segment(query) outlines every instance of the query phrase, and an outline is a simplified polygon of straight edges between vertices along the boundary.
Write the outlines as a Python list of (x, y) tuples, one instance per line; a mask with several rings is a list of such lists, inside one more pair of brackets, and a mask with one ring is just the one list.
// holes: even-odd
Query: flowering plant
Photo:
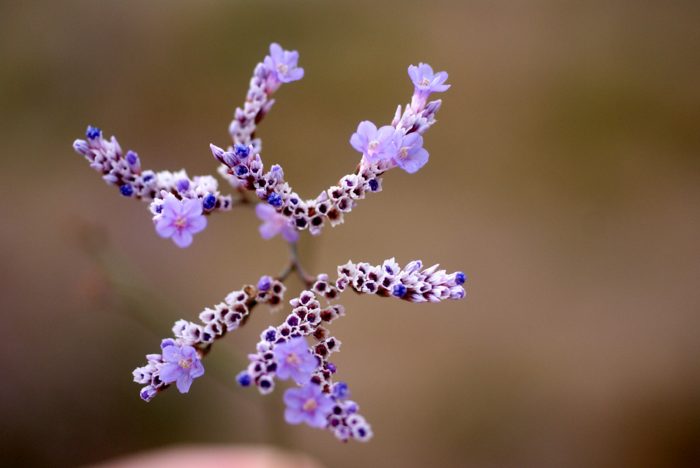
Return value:
[(416, 303), (465, 298), (463, 272), (447, 273), (436, 265), (425, 269), (420, 261), (413, 261), (402, 267), (392, 257), (378, 265), (352, 261), (338, 267), (335, 280), (326, 274), (310, 275), (303, 270), (295, 251), (300, 231), (307, 230), (313, 235), (320, 234), (325, 224), (338, 225), (367, 194), (382, 191), (382, 176), (397, 166), (409, 173), (416, 173), (430, 159), (421, 137), (434, 122), (442, 100), (428, 101), (431, 93), (447, 91), (447, 72), (434, 73), (429, 64), (410, 65), (407, 71), (415, 87), (410, 104), (398, 107), (391, 123), (380, 127), (369, 121), (360, 122), (349, 144), (362, 155), (356, 170), (312, 199), (303, 200), (285, 180), (282, 167), (273, 164), (266, 172), (261, 156), (261, 140), (255, 136), (257, 126), (275, 103), (272, 96), (282, 84), (302, 79), (305, 70), (298, 67), (299, 54), (272, 43), (269, 54), (255, 68), (244, 106), (236, 109), (229, 130), (233, 143), (226, 149), (210, 144), (211, 152), (220, 165), (218, 172), (233, 187), (237, 198), (220, 193), (217, 180), (209, 175), (191, 177), (183, 170), (177, 172), (144, 170), (135, 151), (123, 152), (115, 137), (105, 138), (101, 130), (89, 125), (85, 139), (78, 139), (72, 145), (109, 184), (115, 185), (123, 196), (148, 202), (157, 234), (181, 248), (190, 246), (196, 234), (206, 228), (209, 215), (251, 203), (246, 192), (253, 192), (260, 201), (256, 208), (262, 238), (268, 239), (280, 234), (290, 246), (292, 261), (278, 277), (262, 276), (257, 283), (229, 293), (222, 302), (199, 313), (199, 322), (177, 320), (172, 330), (174, 337), (162, 340), (160, 352), (146, 355), (147, 364), (132, 371), (135, 382), (143, 385), (139, 395), (147, 402), (174, 383), (180, 393), (188, 393), (193, 380), (205, 374), (202, 361), (217, 340), (245, 324), (251, 312), (259, 303), (280, 308), (286, 288), (284, 282), (293, 272), (299, 276), (307, 288), (289, 302), (292, 310), (281, 324), (264, 330), (247, 367), (235, 377), (241, 387), (255, 386), (262, 395), (273, 391), (276, 380), (291, 380), (295, 385), (284, 392), (285, 421), (329, 430), (340, 440), (368, 441), (373, 432), (352, 399), (347, 384), (334, 378), (338, 370), (329, 357), (340, 349), (341, 341), (330, 335), (327, 324), (346, 313), (343, 306), (334, 302), (347, 288), (361, 294), (372, 294)]

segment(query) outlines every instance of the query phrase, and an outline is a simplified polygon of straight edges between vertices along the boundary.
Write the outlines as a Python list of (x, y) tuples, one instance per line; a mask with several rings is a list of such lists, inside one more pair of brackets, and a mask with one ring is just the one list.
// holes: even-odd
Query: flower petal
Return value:
[(267, 240), (279, 234), (279, 228), (275, 223), (271, 222), (263, 222), (259, 227), (259, 232), (262, 238)]
[(277, 213), (274, 207), (264, 203), (260, 203), (255, 207), (256, 214), (260, 220), (267, 221), (271, 220)]
[(164, 362), (178, 362), (182, 355), (180, 347), (176, 345), (167, 346), (162, 349), (162, 357)]
[(373, 122), (369, 121), (363, 121), (358, 125), (357, 132), (358, 134), (364, 137), (368, 140), (374, 138), (377, 132), (377, 127)]
[(193, 238), (192, 234), (188, 231), (184, 229), (176, 230), (172, 237), (173, 242), (180, 248), (185, 248), (192, 244)]
[(155, 227), (157, 233), (160, 237), (165, 238), (170, 238), (175, 233), (176, 229), (170, 218), (167, 218), (161, 215), (161, 216), (157, 221)]
[(187, 217), (196, 216), (201, 214), (203, 210), (202, 205), (202, 201), (199, 199), (183, 199), (182, 202), (182, 208), (181, 215)]
[(285, 421), (289, 424), (297, 425), (303, 422), (305, 418), (305, 416), (303, 412), (293, 408), (286, 408), (285, 411)]
[(397, 164), (403, 168), (406, 172), (411, 173), (415, 173), (421, 168), (428, 162), (429, 156), (428, 151), (422, 148), (410, 157), (406, 159), (398, 159)]
[(182, 373), (176, 381), (176, 385), (180, 393), (187, 393), (191, 386), (193, 380), (189, 373)]
[(174, 363), (167, 363), (160, 367), (159, 374), (160, 379), (163, 383), (168, 384), (173, 382), (178, 379), (181, 373), (182, 369), (178, 364)]
[(280, 61), (283, 57), (283, 50), (281, 46), (277, 43), (271, 43), (270, 48), (270, 56), (276, 61)]
[(298, 233), (297, 229), (290, 225), (286, 226), (282, 229), (282, 235), (284, 239), (288, 242), (293, 243), (297, 241), (299, 236), (299, 231)]
[(201, 214), (197, 216), (189, 219), (189, 223), (188, 228), (189, 232), (193, 234), (200, 232), (206, 228), (207, 224), (207, 218)]
[(291, 81), (296, 81), (302, 79), (304, 75), (304, 69), (302, 68), (293, 68), (288, 74), (288, 80)]

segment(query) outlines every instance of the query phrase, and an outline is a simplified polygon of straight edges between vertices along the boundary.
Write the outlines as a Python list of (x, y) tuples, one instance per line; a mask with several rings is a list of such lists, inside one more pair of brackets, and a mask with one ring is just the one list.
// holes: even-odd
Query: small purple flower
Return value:
[(176, 184), (176, 188), (178, 192), (186, 192), (190, 187), (190, 183), (189, 179), (185, 178), (178, 180)]
[(394, 286), (392, 294), (397, 297), (401, 298), (405, 296), (407, 291), (407, 289), (405, 285), (398, 283), (400, 284), (398, 284)]
[(161, 213), (156, 218), (156, 230), (159, 235), (164, 238), (172, 238), (173, 242), (179, 247), (183, 248), (187, 247), (192, 243), (193, 235), (203, 230), (207, 226), (207, 221), (202, 212), (202, 202), (198, 199), (188, 199), (178, 200), (173, 194), (168, 194), (163, 201)]
[(275, 42), (270, 45), (270, 55), (266, 56), (263, 63), (265, 67), (270, 73), (270, 77), (273, 78), (273, 90), (279, 86), (279, 83), (288, 83), (293, 81), (300, 80), (304, 75), (304, 69), (297, 67), (299, 55), (297, 51), (291, 51), (283, 50), (281, 46)]
[(250, 152), (250, 147), (245, 145), (240, 144), (236, 144), (234, 147), (234, 154), (241, 160), (246, 159), (248, 156)]
[(120, 192), (123, 196), (127, 197), (131, 197), (133, 195), (134, 191), (133, 186), (129, 184), (125, 184), (120, 186)]
[(283, 201), (280, 195), (276, 193), (273, 193), (268, 196), (267, 200), (269, 204), (275, 207), (280, 207), (283, 203)]
[(303, 337), (299, 337), (278, 345), (273, 350), (275, 361), (277, 365), (276, 373), (278, 378), (285, 380), (290, 378), (294, 379), (297, 383), (307, 382), (318, 365), (317, 360), (310, 352), (306, 341)]
[(187, 393), (194, 379), (204, 375), (204, 368), (197, 353), (196, 349), (191, 346), (185, 346), (171, 345), (163, 348), (162, 353), (164, 364), (160, 369), (160, 378), (164, 384), (168, 384), (175, 382), (180, 393)]
[(319, 386), (312, 383), (309, 383), (300, 388), (291, 388), (286, 391), (283, 398), (287, 407), (285, 411), (285, 419), (288, 424), (296, 424), (305, 423), (312, 427), (319, 428), (325, 428), (327, 424), (327, 417), (331, 412), (334, 405), (333, 401), (328, 395), (324, 394)]
[(273, 279), (271, 276), (267, 275), (263, 275), (259, 280), (257, 286), (258, 290), (263, 291), (268, 291), (272, 285)]
[(291, 222), (289, 218), (279, 213), (271, 206), (267, 204), (261, 203), (256, 206), (256, 213), (259, 219), (263, 221), (259, 228), (259, 232), (264, 239), (269, 239), (279, 234), (288, 242), (295, 242), (298, 238), (298, 233)]
[(89, 140), (93, 140), (99, 137), (101, 137), (102, 133), (101, 129), (93, 126), (88, 126), (86, 132), (86, 136)]
[(148, 386), (142, 388), (141, 392), (140, 390), (140, 395), (141, 399), (147, 402), (151, 401), (153, 398), (157, 393), (157, 389), (152, 385), (148, 385)]
[(202, 203), (203, 209), (209, 211), (215, 208), (217, 199), (215, 195), (213, 194), (209, 194), (203, 198)]
[(393, 159), (394, 162), (408, 173), (416, 173), (421, 167), (427, 163), (429, 156), (428, 152), (422, 147), (423, 139), (421, 135), (417, 133), (411, 133), (404, 136), (401, 142), (399, 149)]
[(408, 66), (408, 73), (415, 87), (414, 96), (422, 106), (425, 102), (430, 94), (434, 92), (445, 92), (452, 85), (444, 84), (448, 77), (447, 73), (443, 71), (435, 74), (431, 66), (420, 62), (418, 66), (412, 65)]
[(252, 379), (250, 375), (246, 371), (242, 371), (236, 376), (236, 380), (240, 386), (244, 387), (248, 387), (252, 383)]
[(358, 152), (361, 152), (366, 159), (371, 162), (377, 162), (381, 160), (391, 159), (395, 155), (398, 150), (398, 145), (400, 141), (400, 135), (393, 126), (384, 126), (378, 129), (375, 124), (369, 121), (364, 121), (359, 124), (356, 132), (351, 136), (350, 143)]
[(341, 381), (334, 384), (332, 389), (333, 397), (340, 399), (344, 399), (350, 396), (350, 392), (347, 383)]
[(130, 168), (135, 172), (139, 173), (141, 168), (140, 164), (140, 160), (136, 152), (130, 150), (126, 153), (125, 157), (125, 161), (126, 160)]

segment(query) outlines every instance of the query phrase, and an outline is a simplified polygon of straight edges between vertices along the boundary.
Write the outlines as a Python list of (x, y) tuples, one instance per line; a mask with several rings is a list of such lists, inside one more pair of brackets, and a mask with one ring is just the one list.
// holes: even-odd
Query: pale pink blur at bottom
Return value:
[(235, 447), (194, 445), (176, 447), (130, 455), (93, 466), (93, 468), (207, 468), (219, 468), (223, 467), (240, 468), (319, 468), (323, 466), (303, 454), (290, 453), (264, 446), (239, 446)]

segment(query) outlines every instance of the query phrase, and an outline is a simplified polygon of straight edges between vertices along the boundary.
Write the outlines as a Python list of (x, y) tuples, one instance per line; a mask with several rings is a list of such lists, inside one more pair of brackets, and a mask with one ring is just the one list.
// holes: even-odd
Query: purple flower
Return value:
[(278, 378), (285, 380), (291, 378), (298, 383), (308, 382), (317, 365), (317, 360), (310, 352), (306, 341), (303, 337), (299, 337), (278, 345), (273, 350), (275, 361), (277, 365), (276, 373)]
[(259, 280), (257, 286), (258, 290), (263, 291), (268, 291), (272, 285), (273, 279), (271, 276), (267, 275), (263, 275)]
[(424, 93), (427, 95), (434, 92), (443, 92), (450, 88), (450, 84), (444, 84), (448, 77), (447, 73), (443, 71), (442, 72), (434, 73), (431, 66), (420, 62), (418, 66), (412, 65), (408, 66), (408, 73), (415, 87), (416, 92)]
[(421, 167), (427, 163), (429, 156), (428, 152), (422, 147), (423, 139), (421, 135), (417, 133), (411, 133), (404, 136), (401, 142), (399, 149), (393, 159), (394, 162), (408, 173), (416, 173)]
[(334, 405), (333, 401), (328, 395), (324, 394), (319, 386), (312, 383), (309, 383), (300, 388), (291, 388), (286, 391), (283, 398), (287, 407), (285, 411), (285, 419), (288, 424), (299, 424), (303, 422), (312, 427), (319, 428), (324, 428), (327, 424), (327, 418), (331, 411)]
[(171, 345), (163, 348), (162, 353), (164, 364), (160, 369), (160, 378), (166, 385), (175, 382), (180, 393), (187, 393), (194, 379), (204, 375), (204, 369), (196, 350), (191, 346), (185, 346)]
[(179, 200), (173, 194), (168, 194), (164, 199), (161, 212), (155, 219), (156, 223), (156, 230), (159, 235), (164, 238), (172, 238), (173, 242), (179, 247), (183, 248), (187, 247), (192, 243), (193, 235), (203, 230), (207, 226), (207, 221), (202, 212), (202, 202), (198, 199), (187, 199)]
[(289, 218), (277, 212), (272, 206), (262, 203), (256, 206), (256, 213), (259, 219), (263, 221), (259, 228), (259, 232), (264, 239), (269, 239), (279, 234), (283, 236), (286, 241), (295, 243), (298, 238), (298, 233)]
[(102, 136), (102, 132), (100, 128), (95, 127), (91, 126), (88, 126), (86, 132), (86, 136), (89, 140), (93, 140)]
[(299, 55), (297, 51), (291, 51), (283, 50), (280, 45), (273, 42), (270, 46), (270, 55), (266, 56), (263, 63), (265, 67), (270, 73), (270, 77), (273, 78), (273, 90), (279, 86), (279, 83), (287, 83), (301, 79), (304, 75), (304, 69), (297, 66)]
[(350, 143), (357, 151), (361, 152), (366, 159), (371, 162), (377, 162), (381, 160), (390, 159), (396, 154), (400, 140), (400, 135), (393, 126), (384, 126), (378, 129), (375, 124), (369, 121), (364, 121), (359, 124), (356, 132), (351, 136)]

